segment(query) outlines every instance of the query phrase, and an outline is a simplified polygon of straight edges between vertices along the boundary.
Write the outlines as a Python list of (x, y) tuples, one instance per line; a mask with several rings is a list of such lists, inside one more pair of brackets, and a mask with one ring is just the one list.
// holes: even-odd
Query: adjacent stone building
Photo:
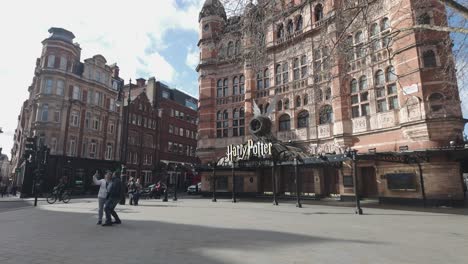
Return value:
[[(377, 160), (360, 161), (357, 166), (357, 174), (360, 181), (359, 191), (361, 195), (388, 201), (395, 200), (413, 201), (421, 199), (423, 186), (428, 200), (463, 200), (460, 160), (434, 150), (455, 148), (463, 143), (462, 134), (465, 121), (462, 117), (453, 61), (448, 33), (428, 30), (412, 30), (415, 25), (447, 25), (446, 9), (437, 1), (427, 1), (425, 6), (414, 0), (377, 1), (369, 7), (365, 16), (354, 13), (363, 11), (361, 1), (308, 1), (302, 0), (280, 1), (258, 1), (257, 5), (249, 3), (241, 16), (227, 17), (223, 5), (217, 0), (206, 0), (199, 15), (199, 38), (200, 62), (197, 68), (199, 75), (199, 133), (197, 153), (203, 164), (213, 163), (225, 154), (227, 145), (244, 143), (249, 138), (248, 125), (252, 115), (252, 107), (254, 100), (261, 111), (273, 120), (273, 134), (280, 140), (293, 143), (311, 154), (342, 153), (345, 148), (354, 148), (361, 153), (385, 153), (391, 155), (405, 151), (434, 151), (422, 164), (421, 172), (416, 165), (385, 162)], [(353, 195), (353, 183), (348, 165), (340, 168), (301, 168), (303, 195), (328, 196), (338, 194), (344, 197)], [(250, 168), (237, 172), (236, 187), (237, 192), (262, 194), (271, 192), (272, 182), (269, 169)], [(292, 168), (283, 167), (277, 182), (278, 192), (286, 195), (294, 190)], [(218, 191), (230, 191), (232, 184), (231, 172), (217, 172)], [(211, 173), (203, 173), (203, 190), (211, 190)], [(265, 25), (259, 32), (255, 25)]]
[[(198, 100), (177, 89), (171, 88), (152, 77), (147, 81), (142, 78), (136, 79), (136, 84), (132, 84), (131, 94), (130, 115), (127, 160), (127, 165), (130, 176), (138, 176), (145, 185), (162, 180), (168, 175), (172, 185), (177, 182), (178, 188), (185, 188), (195, 180), (194, 168), (199, 161), (195, 154), (197, 143), (196, 139), (197, 133), (197, 114)], [(129, 85), (125, 85), (124, 89), (127, 97)], [(122, 139), (122, 150), (126, 141)], [(124, 113), (129, 109), (125, 106)], [(123, 124), (126, 124), (124, 115)]]
[(41, 56), (37, 59), (32, 85), (28, 88), (29, 98), (24, 103), (19, 118), (14, 140), (14, 146), (12, 150), (13, 164), (12, 170), (16, 173), (15, 179), (19, 187), (23, 186), (23, 193), (28, 193), (30, 189), (32, 173), (27, 170), (26, 163), (23, 158), (25, 137), (37, 136), (38, 144), (48, 146), (55, 168), (49, 168), (47, 175), (47, 185), (54, 185), (59, 177), (66, 176), (70, 183), (79, 183), (83, 189), (90, 188), (92, 175), (96, 169), (114, 168), (119, 159), (120, 125), (120, 109), (116, 107), (115, 101), (117, 97), (119, 87), (123, 86), (123, 82), (119, 77), (119, 69), (116, 64), (108, 65), (106, 59), (101, 55), (96, 55), (81, 62), (81, 46), (73, 41), (75, 37), (72, 32), (59, 28), (49, 28), (50, 36), (42, 42), (43, 46)]

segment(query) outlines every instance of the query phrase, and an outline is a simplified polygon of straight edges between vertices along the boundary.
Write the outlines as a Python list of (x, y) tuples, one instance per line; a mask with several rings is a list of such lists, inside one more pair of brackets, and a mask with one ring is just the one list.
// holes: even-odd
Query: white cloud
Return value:
[(196, 48), (192, 48), (194, 47), (192, 46), (188, 48), (186, 60), (186, 64), (189, 68), (194, 69), (195, 69), (199, 62), (199, 52)]
[[(166, 45), (163, 40), (165, 35), (169, 30), (180, 29), (198, 31), (198, 15), (204, 0), (186, 0), (182, 2), (188, 6), (182, 9), (178, 9), (175, 0), (135, 0), (131, 1), (83, 0), (71, 5), (69, 1), (55, 0), (29, 1), (22, 0), (15, 1), (1, 1), (0, 9), (4, 11), (0, 19), (0, 34), (3, 40), (0, 45), (0, 80), (2, 84), (0, 90), (4, 96), (0, 97), (0, 125), (6, 133), (0, 135), (0, 144), (4, 153), (10, 151), (12, 144), (12, 134), (17, 125), (17, 119), (22, 103), (28, 97), (27, 88), (31, 83), (36, 59), (41, 53), (41, 43), (48, 35), (47, 30), (51, 27), (62, 27), (71, 31), (76, 35), (75, 41), (81, 44), (82, 51), (81, 61), (98, 53), (104, 56), (109, 64), (117, 62), (121, 70), (121, 74), (124, 79), (154, 76), (158, 79), (171, 83), (175, 80), (176, 69), (159, 53)], [(148, 76), (138, 76), (136, 72), (148, 74)]]

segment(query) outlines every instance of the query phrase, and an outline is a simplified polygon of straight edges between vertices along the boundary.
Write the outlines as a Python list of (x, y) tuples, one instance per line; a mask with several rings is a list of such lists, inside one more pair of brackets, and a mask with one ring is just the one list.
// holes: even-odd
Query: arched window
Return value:
[(358, 89), (357, 80), (355, 79), (354, 78), (351, 82), (350, 87), (351, 85), (351, 93), (354, 93), (358, 91), (357, 87)]
[(388, 18), (386, 17), (382, 19), (381, 24), (381, 31), (383, 31), (390, 28), (390, 22)]
[(436, 58), (435, 54), (433, 50), (428, 50), (423, 52), (423, 57), (424, 67), (436, 67), (437, 65)]
[(283, 80), (283, 84), (287, 84), (289, 80), (289, 67), (288, 62), (284, 62), (282, 66), (283, 72), (283, 77), (282, 75)]
[(244, 108), (242, 107), (240, 108), (239, 119), (239, 136), (244, 136), (245, 134), (245, 115)]
[(242, 74), (239, 78), (239, 94), (244, 94), (245, 92), (245, 79), (243, 75)]
[(429, 96), (429, 100), (431, 111), (436, 112), (443, 110), (444, 104), (444, 96), (440, 93), (434, 93)]
[(277, 111), (281, 111), (283, 107), (282, 101), (280, 101), (282, 100), (278, 101), (277, 106)]
[(363, 42), (363, 35), (362, 31), (358, 31), (355, 35), (355, 45)]
[(288, 35), (292, 35), (294, 30), (293, 20), (292, 22), (292, 20), (288, 20), (287, 27), (287, 31)]
[(277, 38), (279, 39), (283, 38), (284, 34), (284, 28), (283, 24), (279, 24), (277, 27)]
[(233, 55), (234, 53), (234, 45), (232, 41), (231, 40), (228, 44), (227, 56), (229, 57)]
[(303, 19), (301, 15), (299, 15), (296, 22), (296, 31), (302, 30), (303, 24)]
[(270, 77), (268, 67), (266, 70), (265, 68), (264, 75), (264, 88), (266, 89), (270, 87)]
[(263, 75), (261, 71), (260, 70), (257, 74), (257, 90), (259, 90), (263, 89)]
[(329, 105), (325, 105), (321, 107), (319, 111), (319, 124), (327, 124), (332, 123), (333, 111), (332, 107)]
[(323, 100), (323, 93), (321, 89), (316, 89), (316, 102), (322, 102)]
[(285, 99), (284, 104), (284, 108), (285, 110), (289, 109), (289, 99)]
[(314, 11), (315, 22), (319, 21), (323, 19), (323, 8), (321, 4), (319, 4), (315, 6)]
[(238, 93), (238, 79), (239, 78), (235, 77), (233, 79), (233, 95), (237, 95)]
[(44, 122), (48, 121), (48, 113), (49, 109), (48, 104), (43, 104), (45, 105), (42, 105), (41, 117), (41, 121), (45, 121)]
[(368, 88), (367, 83), (367, 77), (364, 75), (360, 77), (359, 82), (359, 88), (360, 90), (364, 90)]
[(223, 58), (224, 56), (225, 58), (226, 53), (225, 55), (226, 51), (225, 46), (222, 44), (220, 44), (219, 51), (219, 57)]
[(301, 106), (301, 103), (302, 101), (300, 96), (297, 96), (295, 102), (295, 106), (296, 108)]
[(279, 131), (286, 131), (290, 130), (290, 116), (286, 114), (283, 114), (279, 119)]
[(222, 80), (218, 80), (217, 83), (217, 97), (221, 97), (223, 96), (222, 94), (222, 90), (223, 84)]
[[(217, 114), (216, 130), (216, 134), (217, 138), (227, 137), (228, 135), (228, 114), (227, 110), (223, 110), (225, 111), (218, 111)], [(177, 127), (175, 132), (178, 133), (177, 129)]]
[(239, 117), (239, 112), (235, 107), (233, 110), (232, 117), (233, 115), (233, 119), (238, 119)]
[(235, 55), (241, 54), (240, 53), (240, 41), (238, 40), (236, 40), (235, 45), (235, 52), (234, 50)]
[(228, 79), (224, 79), (223, 84), (223, 97), (228, 96)]
[(309, 115), (308, 111), (303, 111), (299, 113), (297, 119), (297, 127), (300, 128), (304, 128), (308, 127), (309, 123)]
[(370, 31), (371, 37), (375, 37), (376, 36), (380, 33), (378, 24), (376, 23), (375, 23), (371, 25), (371, 29)]
[(424, 13), (420, 15), (417, 19), (417, 23), (421, 25), (429, 25), (431, 22), (431, 18), (428, 13)]
[(303, 98), (303, 104), (304, 106), (308, 104), (308, 96), (306, 93)]
[(393, 66), (389, 66), (386, 71), (386, 78), (387, 82), (391, 82), (396, 81), (396, 76), (397, 78), (394, 67)]
[(240, 110), (240, 118), (244, 118), (245, 116), (245, 112), (243, 107), (241, 107)]
[(299, 80), (300, 78), (300, 71), (299, 58), (294, 58), (293, 63), (293, 79), (295, 80)]
[(277, 85), (281, 84), (281, 75), (282, 71), (281, 70), (281, 65), (279, 64), (277, 64), (275, 68), (275, 72), (276, 76), (275, 83), (276, 81), (275, 85)]
[(332, 95), (331, 92), (331, 88), (326, 88), (325, 93), (325, 100), (331, 100)]
[(385, 81), (384, 78), (384, 74), (382, 70), (378, 70), (375, 75), (375, 85), (384, 85)]
[(305, 78), (307, 76), (308, 72), (307, 57), (306, 55), (302, 55), (301, 58), (301, 78)]

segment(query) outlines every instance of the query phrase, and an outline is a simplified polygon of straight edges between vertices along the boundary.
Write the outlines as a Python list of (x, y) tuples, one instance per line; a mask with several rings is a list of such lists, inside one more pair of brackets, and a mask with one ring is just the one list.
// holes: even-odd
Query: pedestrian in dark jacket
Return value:
[[(105, 226), (110, 226), (113, 224), (121, 224), (121, 221), (115, 210), (116, 205), (119, 203), (121, 197), (122, 187), (120, 176), (118, 173), (114, 172), (110, 183), (108, 186), (107, 192), (107, 196), (105, 204), (105, 208), (106, 220), (105, 224), (102, 225)], [(115, 222), (112, 222), (111, 216), (111, 214), (113, 218), (114, 216)]]

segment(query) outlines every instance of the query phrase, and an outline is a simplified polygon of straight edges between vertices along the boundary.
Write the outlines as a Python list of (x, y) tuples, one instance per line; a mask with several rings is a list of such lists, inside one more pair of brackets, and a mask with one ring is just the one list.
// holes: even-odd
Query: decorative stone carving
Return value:
[(325, 154), (329, 153), (342, 154), (345, 152), (346, 148), (345, 146), (340, 146), (336, 141), (332, 143), (316, 144), (311, 143), (308, 147), (307, 150), (310, 154), (314, 155)]
[(378, 114), (378, 127), (381, 128), (393, 127), (394, 126), (397, 124), (396, 116), (394, 111), (387, 111), (389, 112), (379, 113)]
[(352, 119), (353, 133), (358, 132), (363, 132), (368, 130), (368, 121), (366, 116), (361, 116), (363, 117), (360, 117)]
[(331, 135), (331, 128), (330, 124), (325, 124), (323, 125), (319, 125), (318, 128), (318, 138), (323, 138), (330, 137)]

